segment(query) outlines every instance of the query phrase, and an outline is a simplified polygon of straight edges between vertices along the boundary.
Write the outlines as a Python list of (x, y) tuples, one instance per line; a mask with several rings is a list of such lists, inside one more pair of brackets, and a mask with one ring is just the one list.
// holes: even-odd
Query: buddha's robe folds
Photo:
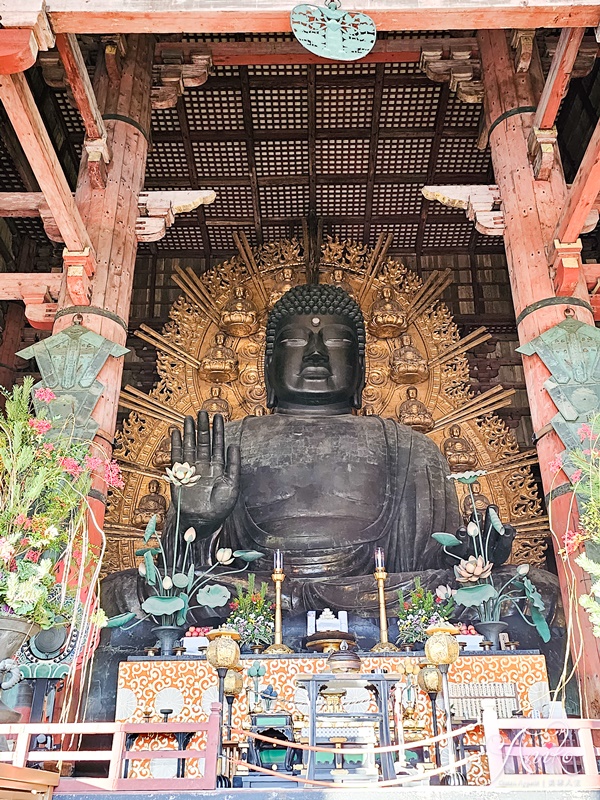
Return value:
[[(284, 589), (288, 606), (298, 610), (329, 606), (333, 608), (356, 608), (365, 599), (365, 610), (375, 608), (373, 572), (375, 547), (384, 548), (391, 594), (422, 572), (425, 585), (438, 584), (447, 577), (448, 558), (430, 534), (436, 531), (455, 531), (460, 520), (454, 483), (448, 480), (448, 464), (434, 443), (422, 434), (387, 418), (346, 415), (327, 417), (275, 415), (249, 418), (225, 424), (226, 443), (241, 446), (241, 490), (236, 507), (221, 529), (208, 538), (197, 540), (196, 562), (210, 563), (217, 547), (258, 550), (266, 555), (250, 567), (266, 578), (270, 573), (275, 549), (284, 552), (286, 578)], [(194, 525), (194, 519), (186, 519), (186, 524)]]

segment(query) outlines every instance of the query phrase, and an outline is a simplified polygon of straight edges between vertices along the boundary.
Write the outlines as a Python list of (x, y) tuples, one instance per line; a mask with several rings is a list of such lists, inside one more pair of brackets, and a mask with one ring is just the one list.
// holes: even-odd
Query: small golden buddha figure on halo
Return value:
[(390, 286), (385, 286), (377, 292), (377, 297), (370, 310), (368, 328), (371, 333), (380, 338), (393, 338), (399, 336), (407, 327), (406, 315), (400, 304), (396, 298), (394, 290)]
[(220, 325), (229, 334), (236, 337), (241, 338), (249, 337), (257, 331), (259, 326), (258, 312), (255, 305), (249, 297), (246, 288), (242, 286), (236, 286), (230, 299), (221, 312)]
[(406, 391), (406, 400), (398, 407), (397, 414), (400, 423), (412, 428), (422, 433), (428, 433), (434, 426), (434, 421), (432, 416), (425, 405), (418, 398), (418, 393), (416, 388), (411, 386)]
[(335, 268), (332, 272), (329, 281), (328, 281), (331, 285), (336, 286), (344, 290), (349, 295), (354, 298), (354, 293), (351, 285), (346, 279), (344, 270), (340, 268)]
[(290, 267), (285, 267), (277, 273), (276, 279), (277, 281), (269, 296), (269, 308), (272, 308), (279, 299), (290, 289), (298, 283), (297, 277), (295, 271)]
[(399, 384), (417, 384), (427, 380), (429, 373), (427, 362), (418, 349), (414, 346), (412, 338), (407, 332), (401, 336), (401, 346), (393, 350), (390, 360), (390, 376), (393, 381)]
[(263, 416), (267, 414), (267, 410), (264, 406), (260, 405), (256, 405), (253, 410), (252, 412), (253, 416)]
[[(479, 482), (474, 482), (471, 487), (475, 504), (475, 509), (479, 515), (483, 515), (491, 502), (488, 497), (483, 494), (481, 490), (482, 488)], [(464, 520), (468, 522), (473, 510), (473, 505), (470, 494), (468, 492), (463, 499), (462, 508)]]
[(199, 369), (199, 374), (202, 379), (208, 382), (215, 383), (231, 382), (237, 379), (239, 373), (238, 366), (238, 360), (234, 350), (225, 344), (225, 334), (219, 332), (215, 336), (212, 344), (201, 359), (201, 365)]
[(453, 472), (459, 472), (474, 469), (477, 465), (477, 455), (474, 447), (466, 438), (461, 435), (461, 429), (459, 425), (452, 425), (449, 430), (449, 437), (443, 441), (442, 450), (450, 467)]
[(203, 402), (201, 409), (202, 410), (207, 412), (211, 423), (215, 414), (221, 414), (225, 422), (230, 420), (231, 412), (230, 406), (227, 400), (221, 396), (221, 386), (211, 386), (211, 396)]
[(162, 494), (162, 488), (160, 482), (155, 479), (151, 479), (148, 485), (148, 494), (142, 496), (138, 505), (135, 509), (133, 515), (133, 526), (144, 529), (153, 516), (156, 515), (156, 527), (159, 531), (162, 529), (167, 508), (167, 500)]
[(171, 456), (171, 434), (177, 428), (174, 426), (169, 426), (168, 435), (163, 438), (152, 457), (152, 464), (154, 467), (161, 468), (171, 465), (172, 461)]

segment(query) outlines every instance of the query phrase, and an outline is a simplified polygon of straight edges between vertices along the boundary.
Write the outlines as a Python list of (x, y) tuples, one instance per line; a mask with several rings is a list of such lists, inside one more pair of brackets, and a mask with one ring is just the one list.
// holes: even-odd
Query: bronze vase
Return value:
[[(0, 615), (0, 661), (13, 658), (25, 641), (35, 635), (41, 629), (38, 625), (23, 617), (12, 615)], [(0, 723), (17, 723), (21, 718), (21, 714), (11, 709), (0, 700)], [(0, 672), (0, 681), (2, 681), (4, 673)]]
[(487, 622), (475, 622), (476, 630), (484, 636), (486, 640), (492, 642), (492, 650), (500, 650), (499, 634), (507, 630), (508, 626), (506, 622), (498, 621), (491, 621)]
[(172, 657), (174, 654), (174, 649), (185, 631), (185, 627), (172, 625), (159, 625), (151, 629), (157, 637), (160, 647), (160, 655), (163, 657)]

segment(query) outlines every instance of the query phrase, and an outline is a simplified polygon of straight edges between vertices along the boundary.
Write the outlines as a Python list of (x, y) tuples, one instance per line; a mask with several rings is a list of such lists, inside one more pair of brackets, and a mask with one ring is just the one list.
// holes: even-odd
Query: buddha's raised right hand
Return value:
[(173, 430), (171, 441), (171, 456), (173, 464), (186, 462), (196, 469), (189, 483), (170, 487), (175, 508), (181, 491), (181, 516), (187, 524), (214, 531), (231, 513), (239, 496), (240, 478), (240, 451), (238, 446), (230, 445), (227, 450), (227, 460), (225, 456), (224, 418), (219, 414), (215, 414), (211, 433), (207, 411), (199, 411), (196, 428), (193, 417), (186, 415), (184, 423), (183, 443), (180, 430)]

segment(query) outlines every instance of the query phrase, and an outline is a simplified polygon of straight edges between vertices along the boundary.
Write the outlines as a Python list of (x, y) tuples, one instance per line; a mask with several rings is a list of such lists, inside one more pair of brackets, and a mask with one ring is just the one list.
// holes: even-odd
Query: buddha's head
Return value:
[(295, 409), (307, 407), (313, 410), (322, 409), (324, 413), (348, 411), (352, 408), (360, 408), (365, 376), (365, 333), (363, 316), (359, 306), (342, 288), (330, 285), (299, 285), (289, 290), (278, 300), (269, 316), (266, 335), (265, 374), (268, 407)]
[(151, 494), (160, 494), (161, 492), (161, 488), (160, 484), (158, 480), (153, 479), (149, 481), (148, 487), (150, 495)]

